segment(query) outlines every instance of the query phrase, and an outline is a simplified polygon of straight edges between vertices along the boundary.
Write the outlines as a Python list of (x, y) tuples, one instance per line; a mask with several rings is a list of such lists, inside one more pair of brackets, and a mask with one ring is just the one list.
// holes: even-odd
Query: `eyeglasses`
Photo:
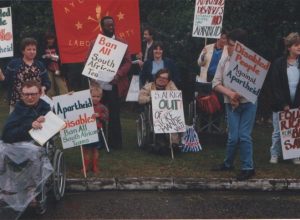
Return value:
[(166, 77), (159, 76), (158, 79), (166, 80), (170, 80), (168, 79), (170, 78)]
[(38, 93), (22, 93), (22, 96), (27, 97), (31, 97), (29, 96), (33, 97), (37, 97), (36, 96), (40, 94)]

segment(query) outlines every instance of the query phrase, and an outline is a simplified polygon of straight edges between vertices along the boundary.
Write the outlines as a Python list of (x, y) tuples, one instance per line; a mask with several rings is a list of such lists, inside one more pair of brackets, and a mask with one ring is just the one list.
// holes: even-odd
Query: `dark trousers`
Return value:
[(79, 91), (84, 90), (89, 88), (88, 79), (87, 77), (82, 75), (82, 71), (84, 67), (84, 64), (82, 63), (71, 63), (67, 64), (64, 64), (62, 67), (62, 72), (65, 73), (65, 76), (67, 83), (69, 91)]
[(109, 147), (114, 148), (122, 148), (122, 133), (120, 117), (120, 99), (118, 95), (118, 90), (116, 85), (114, 85), (112, 90), (110, 91), (103, 91), (103, 102), (108, 108), (109, 112), (108, 133), (108, 143)]

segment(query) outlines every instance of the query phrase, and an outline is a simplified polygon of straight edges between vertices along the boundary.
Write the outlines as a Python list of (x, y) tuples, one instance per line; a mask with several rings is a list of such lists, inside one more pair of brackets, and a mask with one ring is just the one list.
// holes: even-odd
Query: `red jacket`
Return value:
[[(131, 67), (131, 57), (128, 48), (127, 49), (124, 56), (117, 73), (120, 77), (118, 81), (117, 82), (118, 91), (119, 97), (126, 97), (129, 88), (129, 84), (128, 73)], [(115, 39), (123, 43), (127, 44), (123, 39), (116, 37)]]

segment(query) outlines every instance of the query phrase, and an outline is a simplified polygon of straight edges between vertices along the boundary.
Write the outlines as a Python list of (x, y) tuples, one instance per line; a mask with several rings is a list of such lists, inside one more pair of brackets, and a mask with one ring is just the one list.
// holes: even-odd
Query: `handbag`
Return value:
[(219, 100), (215, 92), (213, 91), (208, 95), (198, 95), (196, 98), (197, 105), (200, 110), (204, 112), (209, 114), (213, 114), (219, 111), (221, 111), (222, 108)]
[(181, 143), (182, 143), (180, 147), (182, 152), (198, 152), (202, 150), (201, 144), (200, 144), (198, 135), (194, 127), (186, 125), (186, 130), (183, 135), (181, 139)]

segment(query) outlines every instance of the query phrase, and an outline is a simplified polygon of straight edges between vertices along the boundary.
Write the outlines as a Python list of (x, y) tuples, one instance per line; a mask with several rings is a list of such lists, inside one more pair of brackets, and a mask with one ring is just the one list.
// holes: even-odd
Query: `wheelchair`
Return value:
[(213, 114), (213, 115), (203, 111), (198, 107), (197, 98), (198, 95), (204, 96), (209, 95), (212, 91), (212, 83), (209, 83), (195, 82), (194, 98), (193, 99), (188, 105), (188, 122), (194, 126), (197, 133), (205, 132), (211, 134), (223, 134), (227, 131), (225, 127), (221, 125), (224, 120), (225, 116), (224, 106), (222, 106), (222, 110), (218, 112)]
[(152, 152), (161, 154), (165, 154), (166, 152), (170, 150), (172, 159), (174, 158), (173, 146), (171, 142), (171, 134), (155, 134), (154, 132), (154, 128), (152, 114), (152, 108), (151, 104), (146, 104), (144, 107), (144, 111), (139, 114), (136, 121), (137, 143), (138, 148)]
[[(27, 208), (33, 209), (35, 213), (41, 215), (45, 213), (47, 209), (47, 198), (51, 190), (56, 201), (60, 200), (64, 197), (66, 182), (66, 169), (63, 152), (54, 144), (54, 137), (44, 145), (33, 152), (38, 152), (36, 157), (32, 160), (29, 160), (27, 156), (25, 161), (21, 164), (18, 163), (9, 157), (7, 153), (3, 153), (4, 157), (3, 164), (3, 168), (1, 175), (3, 174), (2, 181), (8, 176), (10, 180), (1, 183), (4, 188), (0, 189), (1, 193), (0, 202), (0, 214), (5, 218), (13, 218), (18, 219)], [(29, 142), (26, 144), (34, 147), (34, 143)], [(27, 176), (32, 172), (32, 170), (36, 170), (35, 174)], [(8, 184), (14, 185), (10, 188)], [(25, 154), (29, 155), (30, 150)], [(18, 178), (11, 179), (16, 176)], [(10, 189), (10, 191), (6, 191), (6, 189)], [(36, 169), (38, 163), (39, 167)], [(34, 163), (39, 160), (40, 162)], [(4, 187), (8, 185), (8, 188)], [(47, 165), (51, 164), (51, 166)]]

